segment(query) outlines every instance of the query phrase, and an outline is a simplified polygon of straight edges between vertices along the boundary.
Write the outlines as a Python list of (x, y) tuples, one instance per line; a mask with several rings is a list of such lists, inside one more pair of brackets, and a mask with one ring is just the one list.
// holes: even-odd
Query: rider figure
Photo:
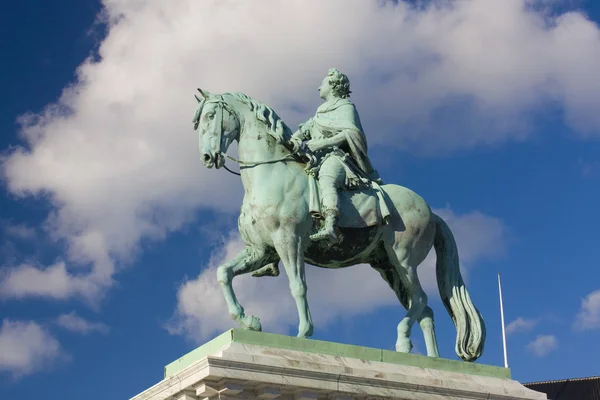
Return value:
[(349, 78), (337, 69), (331, 68), (318, 90), (324, 102), (317, 110), (315, 116), (299, 126), (298, 131), (292, 135), (291, 141), (296, 152), (303, 146), (303, 140), (307, 140), (306, 145), (310, 151), (316, 155), (318, 160), (318, 184), (323, 216), (325, 220), (322, 228), (316, 233), (311, 235), (311, 239), (316, 241), (323, 240), (337, 242), (336, 225), (340, 215), (338, 189), (357, 187), (369, 181), (374, 181), (381, 183), (378, 173), (372, 166), (367, 154), (367, 144), (357, 111), (353, 103), (347, 99), (351, 93)]

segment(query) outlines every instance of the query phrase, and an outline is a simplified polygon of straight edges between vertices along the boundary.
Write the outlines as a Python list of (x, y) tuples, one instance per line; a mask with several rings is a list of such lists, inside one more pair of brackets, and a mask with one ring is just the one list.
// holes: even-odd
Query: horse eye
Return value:
[(207, 118), (212, 120), (213, 119), (214, 119), (215, 114), (213, 113), (209, 113), (208, 115), (207, 113)]

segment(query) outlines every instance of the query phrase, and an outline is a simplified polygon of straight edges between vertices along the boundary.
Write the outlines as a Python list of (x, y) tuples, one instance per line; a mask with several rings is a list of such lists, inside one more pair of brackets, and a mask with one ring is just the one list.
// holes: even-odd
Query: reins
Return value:
[[(234, 158), (221, 151), (217, 152), (220, 156), (230, 160), (240, 165), (240, 168), (245, 168), (280, 162), (291, 161), (302, 162), (297, 155), (296, 157), (290, 148), (284, 145), (291, 153), (281, 157), (270, 160), (262, 161), (245, 161)], [(221, 144), (224, 127), (224, 121), (223, 110), (227, 110), (228, 113), (237, 119), (237, 117), (233, 111), (229, 107), (226, 101), (225, 102), (220, 94), (214, 102), (215, 103), (221, 106), (217, 110), (217, 119), (220, 123), (218, 134), (218, 143)], [(240, 176), (241, 174), (230, 169), (223, 162), (223, 168), (232, 174)]]
[[(227, 153), (220, 152), (219, 154), (224, 157), (240, 165), (240, 168), (257, 166), (259, 165), (268, 164), (287, 161), (298, 161), (291, 153), (283, 157), (277, 158), (271, 160), (261, 161), (252, 162), (248, 161), (239, 160), (226, 154)], [(223, 167), (229, 172), (240, 177), (240, 173), (231, 170), (223, 163)]]

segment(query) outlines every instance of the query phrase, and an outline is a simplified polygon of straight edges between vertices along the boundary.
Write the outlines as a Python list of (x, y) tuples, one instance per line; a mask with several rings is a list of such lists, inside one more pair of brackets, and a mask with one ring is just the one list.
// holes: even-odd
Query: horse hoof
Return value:
[(404, 340), (396, 342), (396, 351), (399, 352), (406, 353), (410, 353), (413, 347), (412, 343), (409, 338)]
[(343, 242), (343, 236), (341, 233), (331, 232), (320, 231), (309, 236), (309, 237), (313, 242), (317, 242), (321, 241), (326, 243), (329, 245), (334, 245), (339, 244)]
[(275, 277), (279, 276), (280, 273), (279, 268), (276, 264), (269, 264), (252, 273), (251, 276), (254, 277)]
[(262, 327), (259, 318), (252, 315), (248, 316), (246, 316), (242, 318), (241, 323), (242, 327), (246, 330), (257, 331), (262, 331)]
[(297, 336), (297, 337), (302, 338), (308, 338), (312, 336), (313, 335), (313, 331), (314, 329), (312, 325), (309, 329), (305, 329), (299, 328), (299, 332)]

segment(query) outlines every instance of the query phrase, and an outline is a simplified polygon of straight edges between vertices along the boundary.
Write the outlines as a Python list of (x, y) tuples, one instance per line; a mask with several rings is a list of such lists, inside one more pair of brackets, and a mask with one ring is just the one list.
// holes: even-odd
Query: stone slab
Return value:
[(309, 339), (304, 339), (290, 336), (234, 329), (224, 333), (164, 367), (164, 378), (172, 376), (208, 355), (212, 354), (219, 349), (232, 343), (249, 344), (274, 348), (321, 354), (401, 365), (435, 369), (477, 375), (510, 379), (511, 375), (510, 369), (475, 363), (468, 363), (461, 361), (430, 357), (414, 354), (401, 353), (394, 351)]
[(311, 399), (316, 400), (334, 399), (361, 400), (377, 399), (430, 400), (484, 399), (489, 400), (523, 400), (546, 399), (546, 395), (529, 389), (510, 378), (510, 371), (503, 368), (387, 351), (271, 334), (234, 330), (225, 333), (168, 365), (165, 369), (165, 379), (130, 400), (142, 400), (276, 399), (283, 400)]

